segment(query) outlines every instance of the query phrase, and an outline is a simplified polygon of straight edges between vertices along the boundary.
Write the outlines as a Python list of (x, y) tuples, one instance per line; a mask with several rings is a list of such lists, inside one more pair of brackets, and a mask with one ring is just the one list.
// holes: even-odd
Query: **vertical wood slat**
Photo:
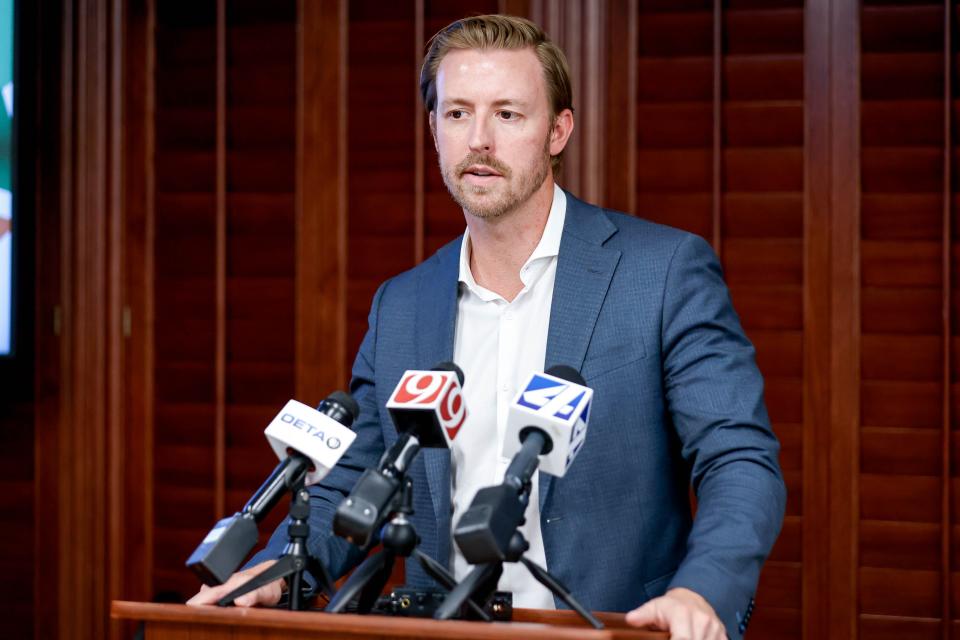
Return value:
[(712, 83), (713, 87), (712, 104), (712, 192), (711, 211), (712, 245), (718, 256), (722, 259), (722, 234), (721, 230), (722, 188), (722, 175), (723, 159), (722, 155), (723, 115), (722, 73), (723, 65), (723, 11), (722, 0), (713, 0), (713, 46)]
[(216, 107), (216, 259), (215, 274), (216, 284), (215, 415), (214, 455), (215, 461), (215, 513), (218, 518), (224, 516), (226, 497), (226, 428), (225, 423), (226, 401), (226, 240), (226, 116), (227, 67), (226, 0), (217, 0)]
[[(425, 234), (425, 192), (424, 116), (419, 106), (420, 102), (418, 89), (414, 89), (414, 101), (417, 106), (413, 109), (414, 119), (414, 260), (416, 265), (424, 260)], [(418, 70), (423, 57), (423, 48), (425, 44), (425, 5), (424, 0), (415, 0), (414, 19), (413, 69)]]
[(830, 584), (827, 570), (829, 554), (828, 536), (830, 495), (828, 455), (830, 432), (831, 357), (830, 240), (831, 177), (829, 160), (831, 151), (829, 117), (831, 111), (829, 78), (830, 58), (829, 0), (808, 0), (805, 14), (804, 109), (805, 127), (804, 260), (804, 290), (803, 417), (802, 445), (803, 455), (802, 604), (802, 637), (806, 640), (829, 638)]
[(347, 4), (345, 0), (299, 0), (297, 7), (298, 23), (297, 70), (296, 227), (297, 256), (296, 263), (296, 336), (295, 363), (296, 397), (307, 402), (315, 402), (334, 389), (346, 387), (346, 375), (341, 365), (346, 359), (346, 236), (347, 232), (346, 195)]
[[(154, 9), (152, 0), (136, 0), (123, 5), (126, 13), (123, 23), (123, 86), (125, 140), (122, 146), (124, 172), (121, 192), (123, 200), (123, 300), (129, 311), (129, 334), (124, 337), (123, 374), (123, 454), (121, 483), (126, 489), (123, 499), (122, 536), (124, 548), (123, 573), (123, 595), (124, 599), (149, 600), (151, 596), (153, 550), (152, 503), (153, 499), (152, 452), (153, 423), (152, 317), (153, 287), (152, 247), (153, 167), (152, 161), (153, 107), (153, 31)], [(125, 630), (125, 635), (132, 635), (132, 628)]]
[[(829, 100), (830, 148), (830, 322), (830, 420), (829, 459), (831, 504), (829, 509), (830, 553), (830, 637), (858, 638), (859, 496), (860, 337), (860, 182), (859, 5), (841, 0), (830, 0), (829, 5), (830, 96)], [(813, 456), (821, 452), (810, 450), (806, 455)]]
[(952, 178), (951, 152), (952, 138), (952, 83), (951, 0), (944, 0), (944, 51), (943, 162), (942, 269), (942, 315), (943, 321), (942, 340), (942, 447), (941, 546), (941, 636), (946, 640), (952, 637), (951, 540), (952, 527), (951, 496), (952, 473), (951, 466), (951, 330), (951, 296), (952, 280), (951, 276), (952, 232), (951, 210)]
[[(107, 341), (105, 352), (108, 360), (106, 370), (106, 425), (107, 482), (106, 486), (107, 514), (106, 548), (107, 580), (105, 597), (107, 602), (121, 598), (124, 591), (124, 571), (127, 547), (124, 532), (127, 513), (125, 507), (126, 485), (123, 481), (124, 465), (128, 458), (125, 454), (125, 440), (123, 416), (125, 342), (123, 332), (125, 240), (123, 226), (123, 177), (125, 161), (123, 150), (125, 145), (123, 100), (125, 83), (123, 79), (125, 10), (122, 0), (111, 0), (103, 3), (103, 10), (109, 13), (109, 44), (109, 71), (106, 88), (109, 96), (109, 122), (104, 123), (109, 146), (105, 166), (107, 218), (106, 225), (106, 285), (108, 304), (106, 318)], [(122, 637), (120, 621), (110, 620), (109, 637), (115, 639)]]
[(74, 279), (64, 308), (71, 311), (65, 314), (65, 333), (71, 336), (69, 373), (66, 386), (72, 390), (66, 420), (74, 447), (67, 454), (77, 459), (71, 481), (71, 500), (67, 508), (71, 521), (65, 531), (80, 544), (73, 549), (72, 586), (75, 592), (87, 592), (74, 617), (75, 624), (63, 638), (86, 634), (93, 637), (105, 637), (105, 583), (99, 577), (105, 568), (103, 544), (106, 518), (104, 500), (105, 408), (102, 403), (106, 392), (105, 366), (106, 346), (102, 329), (106, 322), (103, 301), (105, 278), (105, 174), (106, 152), (104, 134), (106, 123), (105, 87), (106, 71), (104, 5), (96, 0), (80, 0), (77, 5), (77, 50), (79, 54), (76, 76), (77, 143), (73, 169), (76, 173), (71, 213), (73, 233), (67, 234), (67, 242), (72, 244), (70, 278)]
[(155, 166), (156, 142), (153, 124), (156, 120), (156, 87), (155, 83), (156, 49), (157, 0), (147, 0), (146, 52), (145, 123), (144, 149), (145, 191), (144, 270), (143, 341), (145, 345), (143, 366), (144, 374), (144, 464), (142, 475), (144, 483), (144, 567), (143, 586), (149, 594), (153, 582), (155, 551), (154, 539), (155, 525), (154, 511), (155, 389), (154, 379), (155, 365), (155, 270), (156, 176)]
[[(606, 27), (607, 31), (604, 73), (606, 80), (605, 92), (606, 118), (603, 132), (605, 153), (604, 164), (604, 184), (602, 202), (603, 206), (636, 214), (637, 82), (638, 0), (615, 0), (607, 5)], [(612, 117), (612, 114), (622, 114), (622, 117)]]

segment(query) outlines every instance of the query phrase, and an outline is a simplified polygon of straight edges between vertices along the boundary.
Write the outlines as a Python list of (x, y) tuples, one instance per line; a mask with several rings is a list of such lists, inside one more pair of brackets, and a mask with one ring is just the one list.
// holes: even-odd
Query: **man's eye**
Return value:
[(519, 117), (515, 112), (507, 111), (501, 111), (499, 115), (501, 119), (506, 120), (515, 120)]
[(449, 117), (456, 120), (461, 119), (465, 116), (464, 110), (454, 109), (456, 110), (451, 110), (448, 114)]

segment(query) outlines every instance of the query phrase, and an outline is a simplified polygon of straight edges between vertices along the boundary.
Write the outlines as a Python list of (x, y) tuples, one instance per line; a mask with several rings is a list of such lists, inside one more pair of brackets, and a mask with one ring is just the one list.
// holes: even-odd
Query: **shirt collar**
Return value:
[[(521, 273), (521, 279), (527, 284), (522, 274), (526, 267), (538, 259), (555, 257), (559, 255), (559, 250), (565, 219), (567, 200), (564, 191), (554, 183), (554, 192), (551, 208), (540, 241), (523, 266)], [(488, 291), (477, 284), (472, 275), (470, 268), (470, 242), (469, 227), (464, 232), (460, 250), (459, 275), (459, 280), (475, 292)], [(493, 296), (489, 299), (500, 298), (496, 294), (489, 292)]]

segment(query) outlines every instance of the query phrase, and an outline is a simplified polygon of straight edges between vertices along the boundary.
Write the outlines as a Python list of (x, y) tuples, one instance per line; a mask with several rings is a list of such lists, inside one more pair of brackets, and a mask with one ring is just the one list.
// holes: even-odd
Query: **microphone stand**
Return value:
[[(325, 608), (326, 613), (341, 613), (359, 595), (357, 613), (365, 614), (371, 612), (391, 573), (396, 557), (408, 558), (412, 555), (416, 557), (427, 574), (446, 589), (453, 589), (456, 585), (455, 579), (443, 566), (416, 548), (420, 540), (408, 517), (414, 513), (412, 480), (405, 476), (401, 479), (400, 492), (391, 519), (383, 529), (381, 540), (384, 549), (366, 558), (341, 587)], [(481, 620), (489, 622), (492, 618), (472, 599), (467, 599), (466, 604), (472, 613)]]
[(596, 629), (603, 629), (603, 624), (585, 608), (559, 580), (542, 567), (523, 555), (529, 548), (529, 544), (518, 529), (512, 536), (505, 561), (497, 561), (476, 565), (467, 577), (453, 589), (435, 613), (434, 618), (438, 620), (450, 619), (459, 609), (464, 601), (475, 600), (479, 602), (487, 602), (494, 592), (505, 562), (521, 562), (528, 570), (532, 576), (583, 618), (588, 623)]
[(308, 518), (310, 513), (309, 493), (304, 486), (305, 474), (300, 474), (292, 483), (293, 496), (289, 510), (291, 521), (288, 527), (289, 541), (284, 550), (284, 554), (270, 567), (240, 586), (216, 602), (220, 606), (231, 606), (237, 598), (281, 578), (288, 578), (288, 609), (293, 610), (306, 610), (306, 599), (302, 593), (303, 571), (308, 571), (317, 579), (322, 590), (333, 596), (333, 582), (326, 568), (320, 560), (308, 552), (307, 545), (309, 530)]
[(532, 476), (538, 465), (538, 456), (549, 452), (553, 446), (548, 434), (536, 427), (526, 427), (521, 433), (522, 446), (505, 473), (504, 482), (500, 485), (483, 489), (478, 494), (458, 525), (455, 536), (468, 561), (479, 562), (467, 577), (455, 587), (435, 613), (434, 618), (440, 620), (450, 619), (468, 598), (484, 603), (492, 596), (503, 569), (503, 562), (521, 562), (538, 582), (542, 584), (596, 629), (603, 629), (603, 624), (575, 599), (569, 591), (556, 577), (523, 555), (529, 548), (529, 544), (518, 529), (524, 522), (524, 513), (530, 497)]

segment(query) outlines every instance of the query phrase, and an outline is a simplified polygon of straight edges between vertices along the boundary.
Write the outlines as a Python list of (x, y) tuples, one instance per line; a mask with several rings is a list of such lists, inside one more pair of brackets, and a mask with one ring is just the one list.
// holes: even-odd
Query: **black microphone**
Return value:
[(406, 472), (421, 447), (446, 448), (462, 427), (467, 415), (462, 396), (463, 372), (454, 363), (441, 363), (429, 371), (409, 370), (405, 372), (386, 405), (399, 434), (397, 441), (385, 452), (376, 469), (369, 469), (365, 471), (349, 495), (337, 509), (333, 523), (334, 533), (360, 547), (367, 547), (387, 519)]
[(191, 555), (186, 564), (206, 585), (213, 586), (225, 582), (255, 546), (258, 538), (257, 524), (274, 508), (281, 498), (299, 486), (315, 484), (329, 472), (353, 441), (355, 434), (349, 428), (359, 415), (359, 405), (350, 395), (338, 390), (321, 402), (316, 410), (291, 399), (264, 432), (281, 461), (238, 513), (220, 520)]
[(480, 489), (454, 529), (454, 538), (464, 557), (472, 565), (506, 560), (510, 541), (519, 526), (525, 522), (524, 514), (529, 501), (533, 475), (540, 466), (546, 472), (562, 477), (573, 462), (585, 439), (593, 392), (574, 368), (558, 364), (542, 374), (534, 373), (509, 408), (506, 431), (502, 454), (512, 457), (501, 484)]

